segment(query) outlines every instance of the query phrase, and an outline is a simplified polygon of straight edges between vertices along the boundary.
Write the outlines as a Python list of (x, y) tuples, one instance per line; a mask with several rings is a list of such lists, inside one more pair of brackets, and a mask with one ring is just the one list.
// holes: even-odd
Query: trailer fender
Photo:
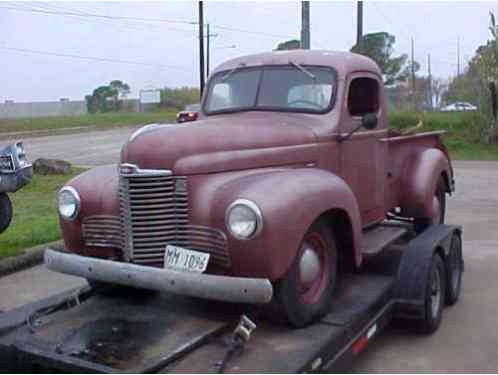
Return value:
[(414, 319), (422, 319), (424, 316), (424, 305), (427, 291), (426, 284), (433, 256), (435, 253), (439, 254), (445, 263), (451, 247), (451, 243), (453, 236), (461, 236), (461, 228), (442, 224), (431, 226), (425, 231), (409, 242), (407, 249), (403, 254), (400, 260), (394, 294), (396, 302), (396, 310), (398, 317)]
[[(353, 193), (349, 187), (341, 178), (324, 170), (304, 168), (289, 168), (270, 171), (261, 171), (257, 174), (243, 175), (217, 187), (216, 192), (210, 197), (204, 195), (204, 206), (210, 210), (211, 222), (222, 227), (227, 234), (228, 246), (231, 259), (231, 272), (248, 277), (263, 277), (277, 280), (287, 272), (298, 250), (304, 234), (315, 220), (322, 215), (336, 211), (346, 218), (350, 228), (346, 228), (338, 235), (350, 235), (349, 247), (338, 251), (351, 252), (357, 265), (361, 263), (360, 240), (361, 223), (358, 205)], [(254, 238), (249, 240), (236, 239), (230, 234), (224, 222), (220, 223), (220, 218), (224, 219), (228, 206), (237, 199), (247, 199), (255, 203), (260, 209), (263, 219), (262, 231)]]
[(451, 192), (452, 171), (449, 160), (440, 149), (432, 148), (418, 153), (408, 161), (402, 180), (400, 205), (404, 216), (409, 216), (419, 218), (429, 218), (433, 216), (433, 206), (432, 201), (438, 185), (439, 180), (443, 176), (447, 185), (444, 190)]

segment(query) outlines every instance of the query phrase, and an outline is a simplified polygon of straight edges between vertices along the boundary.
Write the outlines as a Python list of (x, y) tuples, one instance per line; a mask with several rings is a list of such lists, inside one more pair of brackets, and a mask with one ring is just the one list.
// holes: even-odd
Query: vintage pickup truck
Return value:
[(432, 224), (444, 222), (446, 194), (454, 190), (453, 172), (448, 154), (437, 132), (400, 136), (389, 133), (386, 115), (386, 102), (381, 73), (373, 60), (352, 53), (295, 50), (243, 56), (223, 63), (211, 75), (203, 96), (200, 120), (190, 125), (148, 125), (135, 132), (123, 146), (119, 165), (95, 168), (72, 179), (59, 191), (58, 204), (65, 252), (46, 251), (45, 262), (52, 270), (86, 277), (91, 282), (119, 284), (223, 301), (266, 305), (271, 314), (285, 318), (292, 326), (304, 326), (326, 313), (334, 300), (334, 288), (343, 270), (360, 269), (366, 258), (373, 256), (401, 235), (394, 226), (383, 225), (388, 220), (394, 218), (412, 223), (415, 231), (420, 232)]

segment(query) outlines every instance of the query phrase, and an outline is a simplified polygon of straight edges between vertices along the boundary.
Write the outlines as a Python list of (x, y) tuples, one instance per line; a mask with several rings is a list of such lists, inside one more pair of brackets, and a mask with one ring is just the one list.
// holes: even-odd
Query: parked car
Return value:
[(184, 110), (179, 112), (177, 115), (177, 122), (180, 123), (192, 121), (196, 121), (198, 119), (200, 110), (200, 104), (191, 104), (186, 106)]
[(444, 112), (465, 111), (476, 111), (477, 107), (469, 103), (465, 102), (455, 102), (457, 103), (453, 103), (441, 108), (441, 111)]
[(266, 305), (271, 315), (286, 320), (295, 327), (305, 326), (327, 313), (334, 301), (334, 289), (341, 274), (361, 269), (367, 256), (374, 256), (378, 248), (364, 240), (367, 233), (382, 229), (379, 225), (394, 214), (414, 224), (413, 229), (419, 233), (432, 224), (444, 223), (446, 194), (454, 190), (453, 170), (439, 132), (390, 136), (381, 70), (370, 58), (351, 53), (299, 50), (243, 56), (223, 63), (210, 75), (202, 101), (203, 118), (189, 127), (160, 125), (139, 129), (123, 146), (119, 166), (104, 166), (87, 171), (68, 182), (59, 192), (58, 205), (65, 253), (50, 252), (45, 262), (52, 270), (86, 277), (92, 283), (101, 282), (156, 289), (191, 296), (225, 301)]
[(0, 150), (0, 234), (7, 229), (11, 222), (13, 214), (13, 210), (11, 201), (7, 193), (14, 193), (30, 182), (33, 172), (32, 166), (27, 159), (25, 150), (22, 142), (17, 142)]

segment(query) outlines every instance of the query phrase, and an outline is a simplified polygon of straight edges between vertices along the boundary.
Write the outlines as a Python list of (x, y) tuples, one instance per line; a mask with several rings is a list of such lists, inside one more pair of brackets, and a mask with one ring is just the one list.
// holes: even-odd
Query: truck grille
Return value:
[(124, 255), (127, 260), (137, 264), (148, 265), (162, 265), (165, 249), (167, 244), (180, 246), (195, 250), (211, 253), (211, 262), (226, 267), (230, 266), (230, 261), (226, 250), (227, 244), (226, 237), (223, 232), (207, 227), (191, 225), (189, 221), (188, 190), (188, 182), (186, 177), (172, 176), (169, 171), (159, 171), (139, 170), (135, 167), (134, 173), (120, 174), (120, 205), (124, 228)]
[(112, 247), (120, 249), (124, 246), (122, 235), (122, 226), (119, 217), (107, 215), (97, 215), (93, 216), (84, 217), (82, 224), (82, 234), (85, 246), (93, 247)]

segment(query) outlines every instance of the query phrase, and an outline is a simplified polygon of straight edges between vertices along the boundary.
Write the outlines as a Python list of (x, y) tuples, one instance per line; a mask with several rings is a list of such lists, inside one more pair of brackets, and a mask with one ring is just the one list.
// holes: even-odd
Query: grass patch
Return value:
[(53, 130), (65, 128), (94, 126), (99, 129), (103, 129), (124, 126), (141, 125), (150, 123), (167, 122), (175, 121), (176, 115), (176, 111), (165, 111), (141, 113), (133, 112), (127, 113), (110, 113), (90, 114), (78, 116), (29, 118), (19, 119), (0, 119), (0, 133), (7, 132), (47, 130)]
[[(449, 152), (452, 159), (459, 160), (498, 160), (498, 145), (494, 144), (487, 145), (479, 143), (479, 114), (475, 112), (438, 112), (433, 113), (426, 113), (421, 116), (424, 124), (420, 131), (446, 130), (448, 132), (442, 136), (443, 141)], [(410, 112), (394, 112), (389, 114), (389, 123), (391, 128), (400, 129), (415, 126), (418, 122), (420, 118), (418, 114)]]
[(54, 175), (50, 176), (34, 175), (32, 180), (29, 184), (19, 191), (8, 195), (12, 201), (14, 214), (10, 227), (0, 235), (0, 259), (18, 254), (23, 249), (59, 239), (60, 235), (56, 205), (55, 201), (56, 193), (64, 184), (68, 180), (74, 176), (84, 171), (83, 169), (73, 168), (70, 175)]

